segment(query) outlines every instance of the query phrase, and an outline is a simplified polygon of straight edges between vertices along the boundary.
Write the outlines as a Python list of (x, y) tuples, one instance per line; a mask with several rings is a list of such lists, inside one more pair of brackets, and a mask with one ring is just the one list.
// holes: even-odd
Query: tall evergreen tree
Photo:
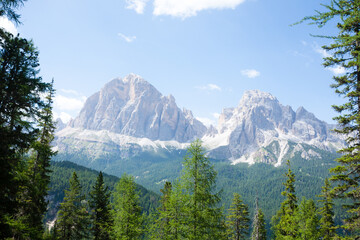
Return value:
[(57, 226), (57, 234), (59, 237), (59, 239), (72, 240), (87, 238), (89, 238), (90, 224), (90, 218), (87, 207), (87, 203), (84, 196), (81, 192), (81, 186), (75, 171), (70, 179), (70, 185), (69, 190), (65, 190), (65, 195), (63, 203), (60, 204), (60, 209), (58, 213)]
[(334, 205), (332, 197), (330, 193), (331, 187), (329, 180), (326, 177), (324, 184), (322, 188), (322, 193), (323, 194), (319, 195), (320, 199), (319, 202), (323, 204), (320, 210), (321, 219), (320, 220), (320, 229), (321, 235), (323, 240), (329, 240), (334, 238), (336, 234), (335, 231), (334, 214), (333, 207)]
[(223, 233), (224, 224), (222, 210), (216, 205), (220, 202), (219, 194), (214, 192), (217, 174), (213, 167), (205, 155), (205, 151), (200, 140), (195, 140), (189, 147), (183, 163), (184, 167), (179, 185), (186, 197), (185, 208), (184, 207), (187, 222), (185, 227), (188, 229), (184, 232), (187, 234), (186, 238), (191, 239), (219, 239)]
[(48, 194), (48, 186), (50, 182), (50, 162), (51, 158), (55, 153), (52, 149), (51, 143), (54, 137), (53, 134), (55, 128), (52, 119), (52, 107), (54, 91), (51, 84), (44, 108), (41, 111), (38, 121), (39, 130), (37, 140), (31, 144), (30, 157), (24, 157), (23, 176), (23, 184), (20, 186), (17, 199), (19, 203), (15, 217), (16, 222), (22, 221), (21, 226), (25, 226), (25, 229), (18, 229), (16, 234), (18, 238), (25, 233), (32, 239), (41, 239), (44, 232), (43, 217), (47, 209), (47, 204), (46, 197)]
[(114, 195), (114, 228), (113, 226), (114, 234), (116, 239), (120, 239), (129, 240), (138, 239), (142, 236), (143, 232), (142, 226), (143, 220), (141, 213), (141, 208), (139, 204), (139, 197), (136, 188), (135, 183), (132, 177), (126, 174), (124, 174), (116, 185)]
[(286, 182), (282, 184), (285, 186), (285, 190), (281, 193), (286, 199), (282, 202), (280, 210), (277, 213), (272, 219), (273, 231), (276, 239), (295, 239), (298, 235), (298, 227), (296, 219), (297, 207), (297, 198), (295, 193), (295, 189), (294, 185), (295, 181), (295, 176), (290, 167), (290, 163), (291, 162), (287, 161), (288, 171), (285, 176), (287, 177)]
[(229, 215), (227, 216), (227, 220), (226, 222), (229, 239), (234, 240), (247, 239), (249, 232), (249, 227), (250, 221), (249, 217), (248, 206), (241, 201), (241, 197), (238, 193), (234, 193), (234, 195), (232, 203), (228, 211), (229, 211)]
[[(26, 183), (24, 179), (26, 169), (24, 158), (25, 153), (28, 153), (30, 147), (37, 139), (39, 131), (38, 121), (45, 113), (41, 110), (47, 105), (40, 96), (49, 90), (50, 84), (44, 83), (38, 75), (39, 70), (38, 53), (31, 41), (18, 37), (14, 37), (10, 34), (0, 30), (0, 133), (0, 223), (0, 238), (10, 237), (12, 228), (16, 228), (18, 218), (15, 218), (15, 214), (19, 208), (17, 199), (23, 187)], [(18, 227), (22, 228), (19, 224)]]
[(323, 65), (326, 67), (342, 67), (346, 72), (333, 77), (335, 83), (330, 86), (335, 88), (335, 92), (347, 100), (344, 104), (332, 107), (340, 114), (335, 118), (340, 126), (336, 131), (346, 137), (347, 146), (341, 150), (342, 156), (336, 160), (341, 164), (331, 170), (335, 175), (330, 179), (338, 183), (333, 190), (335, 197), (338, 198), (350, 199), (344, 206), (348, 212), (348, 216), (345, 220), (344, 228), (351, 232), (355, 236), (360, 236), (360, 17), (360, 0), (331, 0), (329, 4), (324, 4), (325, 12), (317, 11), (316, 15), (304, 18), (303, 21), (308, 21), (320, 27), (334, 23), (338, 30), (337, 36), (326, 37), (333, 41), (322, 48), (329, 53), (330, 57), (325, 57)]
[(91, 219), (92, 217), (92, 229), (91, 229), (94, 240), (105, 240), (110, 239), (110, 235), (111, 229), (113, 225), (113, 221), (111, 213), (110, 198), (110, 193), (108, 187), (105, 185), (102, 172), (100, 172), (97, 178), (97, 180), (90, 194), (90, 206), (92, 210)]
[(266, 231), (264, 215), (261, 209), (259, 208), (258, 203), (258, 198), (256, 198), (255, 207), (255, 212), (253, 220), (253, 228), (251, 238), (253, 240), (266, 240)]

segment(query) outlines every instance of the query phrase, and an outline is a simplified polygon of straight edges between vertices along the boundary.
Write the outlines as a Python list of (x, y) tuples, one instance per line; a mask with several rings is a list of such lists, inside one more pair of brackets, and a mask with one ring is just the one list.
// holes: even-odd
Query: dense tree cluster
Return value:
[[(39, 75), (38, 53), (32, 41), (11, 34), (0, 27), (0, 161), (0, 238), (29, 239), (40, 239), (44, 230), (42, 219), (47, 207), (46, 199), (48, 187), (50, 181), (49, 174), (50, 160), (54, 153), (51, 149), (50, 144), (53, 138), (54, 126), (52, 120), (52, 104), (54, 93), (52, 83), (45, 83)], [(17, 8), (23, 4), (23, 0), (5, 0), (0, 2), (0, 17), (5, 16), (16, 23), (19, 23), (19, 16), (16, 12)]]

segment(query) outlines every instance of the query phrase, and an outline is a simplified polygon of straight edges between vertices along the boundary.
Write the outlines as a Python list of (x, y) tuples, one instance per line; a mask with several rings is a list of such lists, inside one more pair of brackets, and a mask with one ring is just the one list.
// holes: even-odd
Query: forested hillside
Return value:
[[(54, 219), (59, 208), (59, 204), (63, 201), (65, 193), (64, 191), (69, 188), (69, 180), (74, 172), (78, 174), (79, 181), (82, 187), (82, 192), (89, 200), (89, 194), (95, 184), (99, 172), (70, 162), (65, 161), (63, 162), (51, 162), (51, 172), (50, 176), (51, 180), (49, 187), (48, 197), (49, 203), (48, 208), (49, 210), (46, 216), (45, 221), (50, 221)], [(144, 213), (148, 213), (154, 210), (159, 206), (159, 202), (160, 196), (153, 192), (146, 189), (140, 185), (136, 185), (136, 190), (139, 194), (140, 198), (140, 205)], [(113, 192), (116, 184), (119, 180), (119, 178), (111, 175), (103, 174), (104, 178), (105, 185), (109, 187), (109, 191)]]

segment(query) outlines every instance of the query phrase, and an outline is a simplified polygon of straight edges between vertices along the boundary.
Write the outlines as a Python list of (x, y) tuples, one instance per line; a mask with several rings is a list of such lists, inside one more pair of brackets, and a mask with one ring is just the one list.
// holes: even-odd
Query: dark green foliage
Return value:
[(92, 234), (95, 240), (110, 239), (110, 232), (113, 225), (113, 221), (111, 213), (110, 198), (110, 193), (107, 186), (105, 185), (103, 177), (102, 172), (100, 172), (92, 191), (90, 193), (90, 206), (92, 210), (91, 216), (92, 220)]
[(234, 198), (229, 210), (228, 209), (229, 215), (228, 214), (227, 219), (226, 223), (227, 227), (228, 239), (234, 240), (247, 239), (249, 232), (249, 226), (250, 222), (248, 209), (247, 205), (242, 202), (241, 197), (238, 193), (234, 193)]
[[(55, 154), (52, 150), (51, 143), (53, 139), (54, 126), (52, 120), (52, 102), (54, 92), (51, 86), (48, 96), (46, 98), (46, 104), (38, 121), (39, 129), (37, 140), (31, 144), (31, 152), (29, 157), (25, 157), (25, 163), (22, 176), (23, 180), (23, 183), (20, 187), (20, 192), (18, 195), (18, 201), (19, 205), (15, 216), (19, 220), (23, 222), (23, 224), (27, 226), (26, 234), (32, 239), (41, 239), (44, 231), (43, 222), (43, 218), (47, 208), (47, 203), (46, 199), (48, 192), (48, 186), (50, 182), (50, 159)], [(19, 237), (25, 233), (21, 233), (16, 237)]]
[(353, 236), (360, 236), (360, 156), (359, 152), (360, 148), (360, 17), (360, 2), (357, 0), (331, 0), (329, 4), (323, 6), (326, 10), (323, 12), (317, 11), (316, 15), (304, 18), (304, 20), (310, 20), (312, 24), (322, 27), (329, 24), (332, 24), (331, 20), (334, 20), (338, 29), (338, 35), (329, 37), (333, 42), (322, 48), (332, 54), (328, 57), (324, 58), (324, 67), (335, 67), (340, 66), (345, 69), (345, 73), (333, 77), (335, 83), (330, 86), (335, 89), (335, 92), (346, 99), (345, 103), (341, 105), (332, 106), (339, 114), (335, 119), (339, 123), (339, 127), (335, 131), (347, 138), (346, 139), (348, 146), (341, 150), (342, 156), (336, 160), (341, 164), (331, 170), (335, 175), (330, 179), (338, 184), (333, 188), (333, 193), (336, 198), (342, 198), (352, 200), (343, 206), (347, 209), (348, 215), (345, 220), (344, 229), (350, 231)]
[(64, 200), (60, 205), (60, 209), (58, 215), (56, 230), (59, 237), (59, 239), (73, 240), (78, 239), (89, 238), (90, 224), (90, 216), (88, 210), (88, 205), (84, 195), (81, 192), (81, 186), (77, 176), (76, 172), (73, 172), (72, 178), (70, 180), (70, 186), (69, 190), (66, 190)]
[(1, 0), (0, 3), (0, 16), (5, 16), (10, 20), (16, 22), (14, 23), (19, 23), (20, 21), (19, 22), (20, 15), (18, 14), (14, 11), (24, 4), (23, 3), (27, 0)]
[(322, 203), (322, 207), (320, 209), (320, 213), (321, 217), (320, 221), (321, 235), (323, 238), (325, 240), (333, 239), (335, 236), (335, 229), (334, 214), (333, 207), (334, 205), (332, 197), (330, 193), (331, 187), (331, 186), (328, 179), (325, 179), (324, 185), (322, 189), (322, 193), (323, 194), (319, 195), (320, 199), (319, 202)]
[(116, 239), (122, 239), (127, 240), (138, 239), (142, 236), (143, 232), (143, 225), (142, 227), (143, 219), (141, 213), (141, 208), (139, 204), (139, 197), (136, 191), (136, 186), (132, 177), (126, 174), (124, 174), (116, 185), (114, 194), (113, 215), (114, 219), (113, 234)]
[[(29, 152), (33, 151), (38, 153), (46, 148), (47, 143), (43, 142), (35, 142), (47, 138), (39, 135), (39, 131), (46, 132), (42, 124), (45, 120), (47, 125), (51, 124), (51, 102), (47, 104), (41, 99), (41, 95), (47, 93), (50, 88), (50, 84), (44, 83), (38, 75), (39, 70), (38, 53), (32, 42), (17, 36), (16, 37), (0, 29), (0, 137), (0, 238), (20, 236), (28, 236), (32, 234), (32, 228), (39, 223), (38, 219), (44, 208), (43, 202), (38, 209), (36, 223), (31, 222), (24, 211), (24, 205), (19, 203), (32, 194), (32, 198), (38, 198), (34, 201), (43, 201), (43, 194), (46, 189), (33, 189), (29, 192), (27, 177), (33, 174), (29, 168), (28, 159)], [(0, 16), (6, 16), (15, 21), (19, 20), (14, 10), (24, 1), (0, 1)], [(46, 185), (46, 178), (42, 184)], [(24, 196), (23, 190), (27, 191)]]

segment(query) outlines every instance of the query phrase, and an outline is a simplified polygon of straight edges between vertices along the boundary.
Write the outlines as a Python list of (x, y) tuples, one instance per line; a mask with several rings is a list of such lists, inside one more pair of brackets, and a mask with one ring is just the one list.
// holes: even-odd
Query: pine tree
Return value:
[(256, 198), (255, 208), (255, 212), (253, 222), (253, 227), (251, 239), (254, 240), (266, 240), (266, 231), (265, 224), (264, 215), (261, 209), (259, 208), (258, 203), (258, 198)]
[(12, 237), (16, 232), (25, 230), (23, 219), (18, 216), (19, 203), (18, 199), (27, 183), (26, 178), (27, 163), (25, 156), (28, 152), (32, 144), (37, 140), (39, 129), (38, 120), (44, 116), (42, 110), (47, 104), (42, 100), (41, 95), (46, 94), (50, 88), (50, 84), (44, 83), (38, 75), (39, 70), (38, 53), (32, 42), (19, 37), (14, 37), (0, 29), (0, 134), (0, 226), (0, 238)]
[(333, 207), (334, 205), (332, 197), (330, 193), (331, 188), (329, 180), (326, 177), (324, 184), (322, 188), (322, 194), (318, 196), (322, 199), (318, 201), (322, 203), (322, 206), (320, 210), (321, 219), (320, 220), (320, 230), (322, 238), (322, 239), (327, 240), (333, 239), (336, 235), (335, 231), (334, 214)]
[(143, 220), (141, 213), (141, 208), (139, 204), (139, 197), (136, 191), (135, 181), (134, 183), (133, 177), (124, 174), (116, 185), (114, 195), (114, 225), (113, 229), (114, 233), (116, 239), (122, 239), (127, 240), (138, 239), (142, 236), (143, 232), (142, 226)]
[(90, 206), (93, 211), (91, 215), (92, 221), (92, 234), (95, 240), (103, 240), (110, 239), (110, 235), (111, 229), (113, 225), (113, 221), (111, 213), (110, 198), (110, 193), (108, 188), (105, 184), (103, 178), (102, 172), (100, 172), (97, 178), (97, 180), (90, 194)]
[(299, 228), (298, 233), (298, 239), (316, 240), (320, 238), (320, 232), (319, 219), (317, 214), (317, 210), (314, 201), (311, 199), (307, 200), (304, 198), (300, 204), (298, 208), (297, 216), (297, 220)]
[(184, 167), (179, 186), (185, 196), (184, 213), (187, 221), (184, 227), (186, 229), (185, 233), (187, 239), (219, 239), (223, 233), (224, 224), (222, 210), (216, 205), (220, 202), (219, 193), (214, 193), (216, 177), (217, 174), (213, 167), (205, 156), (205, 151), (200, 140), (195, 140), (189, 147), (183, 163)]
[(227, 216), (227, 220), (226, 222), (229, 239), (234, 240), (247, 239), (247, 237), (249, 233), (249, 227), (250, 221), (249, 217), (248, 206), (241, 201), (241, 197), (238, 193), (234, 193), (234, 195), (232, 203), (228, 211), (229, 215)]
[(282, 202), (280, 210), (277, 213), (272, 219), (273, 231), (276, 239), (296, 239), (298, 235), (298, 226), (296, 218), (297, 210), (297, 198), (295, 194), (295, 189), (294, 185), (295, 181), (295, 175), (291, 170), (289, 161), (286, 162), (289, 168), (286, 174), (287, 180), (283, 184), (286, 190), (281, 193), (286, 199)]
[(347, 210), (348, 216), (345, 220), (344, 228), (352, 233), (353, 236), (360, 236), (360, 17), (360, 0), (331, 0), (329, 4), (323, 5), (326, 8), (324, 12), (317, 11), (316, 15), (304, 18), (303, 21), (308, 21), (320, 27), (334, 23), (338, 29), (337, 36), (324, 37), (332, 40), (332, 43), (322, 47), (331, 56), (324, 58), (324, 67), (342, 67), (345, 71), (345, 73), (334, 76), (335, 83), (330, 86), (335, 89), (335, 92), (347, 100), (344, 104), (332, 107), (340, 114), (334, 118), (338, 122), (339, 128), (335, 130), (346, 138), (347, 146), (341, 150), (342, 156), (336, 160), (341, 164), (331, 170), (335, 175), (330, 179), (338, 183), (333, 189), (334, 197), (347, 199), (352, 203), (343, 205)]
[(18, 229), (16, 232), (14, 237), (19, 238), (24, 234), (28, 235), (31, 239), (41, 239), (44, 232), (43, 217), (47, 209), (47, 203), (46, 198), (50, 181), (49, 172), (50, 174), (50, 163), (51, 157), (56, 153), (52, 151), (51, 143), (54, 137), (53, 134), (55, 128), (52, 119), (52, 107), (54, 92), (52, 87), (53, 82), (50, 87), (48, 96), (46, 98), (46, 104), (41, 111), (38, 122), (39, 130), (37, 140), (31, 144), (30, 157), (24, 157), (24, 161), (23, 169), (18, 172), (23, 172), (23, 184), (19, 187), (18, 198), (18, 207), (14, 219), (21, 222), (25, 229)]
[(77, 176), (76, 172), (74, 172), (70, 180), (70, 185), (69, 190), (65, 190), (65, 194), (64, 201), (60, 205), (60, 209), (58, 213), (57, 226), (57, 233), (56, 233), (59, 237), (59, 239), (70, 240), (74, 240), (78, 239), (89, 238), (90, 224), (90, 217), (87, 208), (87, 203), (84, 196), (81, 192), (81, 186)]

